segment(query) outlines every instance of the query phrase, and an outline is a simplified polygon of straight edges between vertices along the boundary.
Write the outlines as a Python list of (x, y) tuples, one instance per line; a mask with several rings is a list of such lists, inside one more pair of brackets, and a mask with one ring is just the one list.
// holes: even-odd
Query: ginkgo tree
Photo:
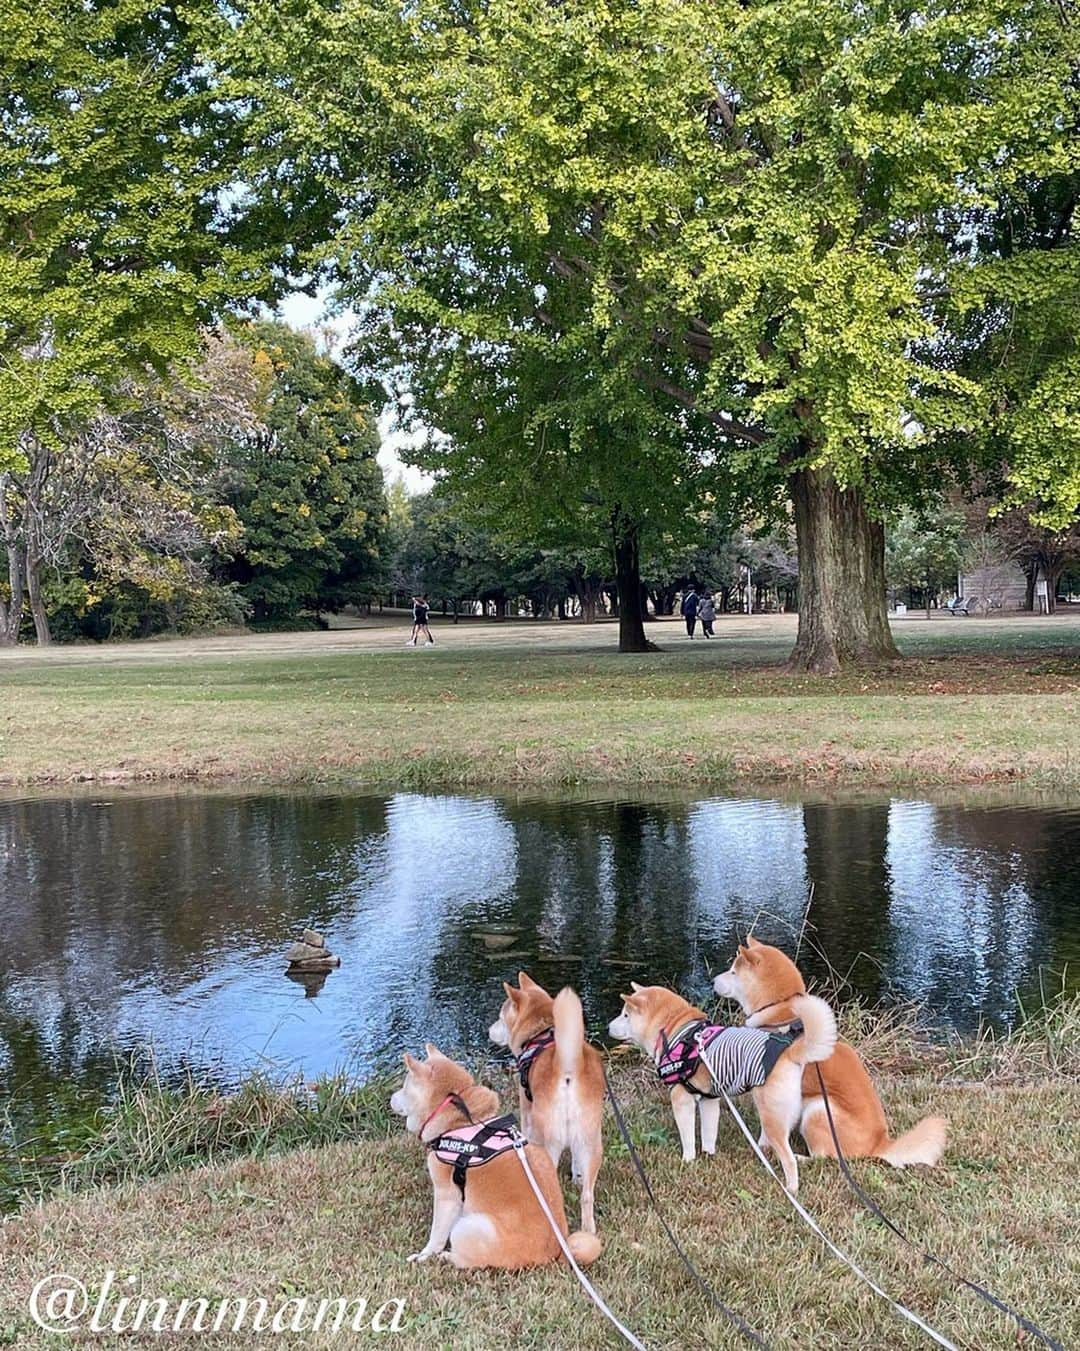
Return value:
[[(778, 4), (765, 0), (357, 0), (248, 0), (240, 8), (235, 57), (263, 142), (310, 219), (321, 212), (327, 243), (318, 259), (364, 317), (362, 359), (372, 371), (391, 360), (408, 380), (417, 412), (452, 434), (429, 449), (425, 462), (498, 497), (508, 481), (551, 505), (593, 474), (597, 428), (634, 427), (620, 449), (628, 484), (651, 479), (653, 503), (677, 503), (687, 484), (673, 437), (657, 458), (655, 426), (680, 432), (697, 468), (761, 511), (788, 499), (798, 535), (800, 614), (794, 665), (818, 671), (895, 656), (886, 615), (883, 516), (940, 476), (957, 456), (982, 453), (985, 429), (1001, 414), (984, 371), (960, 361), (955, 323), (997, 324), (994, 302), (977, 280), (989, 260), (973, 243), (973, 222), (1025, 197), (1032, 183), (1067, 170), (1075, 154), (1076, 40), (1064, 8), (1047, 0), (819, 0)], [(535, 364), (550, 359), (601, 398), (530, 400)], [(501, 433), (489, 436), (481, 399), (485, 363)], [(547, 453), (554, 430), (570, 473), (551, 473)]]
[(39, 577), (47, 548), (31, 502), (45, 478), (79, 473), (80, 457), (66, 454), (104, 414), (123, 413), (149, 370), (159, 373), (198, 354), (205, 325), (228, 304), (273, 294), (288, 212), (276, 210), (277, 234), (267, 218), (251, 219), (255, 205), (240, 187), (246, 144), (243, 107), (224, 90), (209, 56), (228, 27), (227, 16), (212, 0), (42, 0), (32, 5), (0, 0), (0, 410), (0, 556), (7, 555), (6, 622), (0, 626), (0, 643), (17, 638), (26, 592), (41, 642), (48, 639)]

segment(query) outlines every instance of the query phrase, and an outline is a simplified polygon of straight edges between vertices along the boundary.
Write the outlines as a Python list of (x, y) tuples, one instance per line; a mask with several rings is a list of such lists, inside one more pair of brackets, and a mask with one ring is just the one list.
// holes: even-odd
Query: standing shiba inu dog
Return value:
[[(516, 1269), (554, 1262), (562, 1257), (561, 1250), (512, 1146), (513, 1117), (498, 1117), (499, 1101), (495, 1092), (476, 1083), (464, 1067), (450, 1060), (429, 1042), (426, 1062), (405, 1054), (407, 1072), (402, 1088), (392, 1095), (390, 1105), (429, 1149), (428, 1168), (434, 1189), (434, 1210), (430, 1234), (425, 1247), (407, 1260), (424, 1262), (435, 1255), (460, 1268), (493, 1267)], [(546, 1153), (534, 1145), (525, 1145), (527, 1159), (541, 1191), (564, 1237), (567, 1231), (563, 1202), (555, 1170)], [(568, 1246), (579, 1264), (591, 1263), (598, 1256), (602, 1245), (595, 1236), (578, 1232), (567, 1236)]]
[[(897, 1139), (891, 1139), (882, 1106), (869, 1076), (856, 1051), (848, 1044), (840, 1040), (831, 1055), (819, 1064), (842, 1152), (849, 1157), (878, 1157), (897, 1167), (920, 1163), (936, 1166), (944, 1152), (947, 1123), (943, 1117), (927, 1117)], [(747, 1016), (747, 1026), (783, 1027), (801, 1015), (799, 1005), (805, 997), (805, 983), (795, 963), (779, 950), (749, 937), (745, 946), (741, 945), (731, 968), (714, 979), (716, 993), (738, 1000)], [(803, 1073), (801, 1133), (813, 1156), (835, 1157), (836, 1151), (815, 1069)]]
[(623, 995), (624, 1011), (609, 1026), (610, 1036), (634, 1043), (654, 1059), (663, 1082), (670, 1086), (672, 1108), (681, 1140), (683, 1161), (690, 1162), (695, 1158), (695, 1098), (701, 1117), (702, 1152), (715, 1153), (720, 1108), (715, 1072), (729, 1096), (751, 1090), (761, 1124), (761, 1145), (773, 1148), (783, 1168), (787, 1188), (793, 1193), (798, 1189), (798, 1169), (788, 1138), (800, 1115), (803, 1066), (828, 1058), (836, 1042), (835, 1018), (825, 1001), (803, 993), (792, 1003), (793, 1019), (802, 1024), (798, 1036), (774, 1036), (710, 1023), (705, 1014), (672, 991), (662, 987), (643, 987), (632, 982), (633, 994)]
[(564, 988), (554, 999), (523, 971), (518, 974), (519, 989), (504, 982), (506, 999), (488, 1035), (495, 1044), (509, 1047), (516, 1059), (519, 1077), (519, 1104), (523, 1132), (528, 1139), (546, 1150), (556, 1168), (564, 1151), (570, 1149), (573, 1179), (580, 1185), (582, 1230), (595, 1234), (594, 1201), (595, 1181), (603, 1158), (602, 1127), (604, 1088), (603, 1060), (599, 1052), (586, 1043), (581, 1000), (571, 988)]

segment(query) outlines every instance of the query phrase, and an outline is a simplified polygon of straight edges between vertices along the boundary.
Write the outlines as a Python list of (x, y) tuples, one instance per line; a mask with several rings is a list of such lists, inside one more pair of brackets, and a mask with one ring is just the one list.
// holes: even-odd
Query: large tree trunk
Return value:
[(1038, 561), (1030, 561), (1022, 566), (1025, 576), (1025, 596), (1024, 609), (1029, 612), (1035, 612), (1035, 590), (1038, 572)]
[(594, 623), (596, 619), (598, 598), (601, 590), (589, 581), (580, 565), (576, 565), (572, 575), (572, 582), (579, 601), (579, 612), (578, 619), (583, 623)]
[(799, 566), (799, 620), (797, 641), (789, 662), (793, 670), (830, 674), (847, 667), (874, 664), (898, 658), (887, 620), (883, 525), (869, 517), (862, 493), (855, 488), (841, 489), (829, 469), (804, 468), (796, 472), (791, 482), (794, 504)]
[(0, 645), (10, 646), (17, 644), (21, 626), (24, 604), (24, 552), (18, 544), (8, 544), (8, 568), (9, 588), (11, 593), (9, 601), (0, 601)]
[(40, 577), (40, 560), (28, 558), (26, 572), (28, 596), (35, 629), (37, 645), (42, 646), (51, 644), (51, 633), (46, 609), (41, 590)]
[(640, 570), (638, 536), (636, 527), (623, 516), (621, 512), (616, 512), (613, 521), (614, 548), (619, 618), (619, 651), (623, 653), (639, 653), (654, 650), (645, 635), (642, 610), (642, 590)]
[(17, 643), (23, 614), (25, 577), (25, 545), (12, 518), (7, 495), (9, 483), (8, 474), (0, 475), (0, 531), (7, 556), (8, 577), (10, 597), (7, 601), (0, 600), (0, 645), (13, 645)]
[(1059, 582), (1065, 566), (1064, 560), (1057, 560), (1044, 566), (1047, 583), (1047, 600), (1048, 614), (1056, 613), (1056, 594)]

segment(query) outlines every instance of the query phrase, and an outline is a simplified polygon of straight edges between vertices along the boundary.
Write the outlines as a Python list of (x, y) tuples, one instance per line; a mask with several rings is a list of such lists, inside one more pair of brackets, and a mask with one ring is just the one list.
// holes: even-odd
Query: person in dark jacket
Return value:
[(416, 645), (418, 638), (426, 636), (426, 645), (434, 645), (434, 640), (429, 627), (429, 606), (426, 595), (421, 595), (413, 597), (413, 625), (411, 637), (407, 645)]
[(695, 589), (691, 586), (682, 599), (681, 612), (686, 622), (687, 635), (693, 640), (700, 601)]

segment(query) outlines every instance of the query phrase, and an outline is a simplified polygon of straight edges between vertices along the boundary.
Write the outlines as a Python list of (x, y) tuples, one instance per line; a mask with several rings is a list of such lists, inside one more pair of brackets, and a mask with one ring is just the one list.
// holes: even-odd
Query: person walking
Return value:
[(413, 612), (413, 630), (411, 644), (415, 646), (418, 638), (422, 636), (426, 637), (426, 645), (434, 645), (434, 640), (429, 627), (429, 606), (425, 595), (414, 597)]
[(688, 637), (693, 640), (699, 608), (699, 597), (692, 585), (682, 599), (681, 612), (685, 619)]
[(706, 591), (699, 601), (698, 616), (701, 623), (703, 635), (706, 639), (710, 639), (714, 636), (713, 627), (715, 616), (715, 604), (711, 592)]

